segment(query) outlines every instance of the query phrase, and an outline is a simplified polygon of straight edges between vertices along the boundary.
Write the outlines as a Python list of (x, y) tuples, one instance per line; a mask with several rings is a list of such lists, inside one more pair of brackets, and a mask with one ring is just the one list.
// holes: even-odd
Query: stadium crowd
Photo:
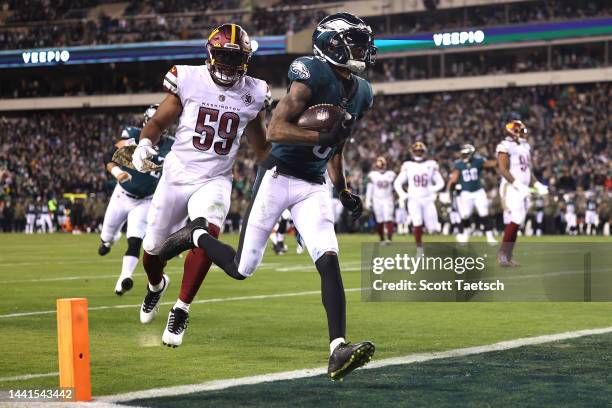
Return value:
[[(484, 156), (493, 157), (496, 145), (503, 136), (501, 125), (514, 118), (522, 118), (530, 129), (529, 140), (533, 150), (532, 160), (536, 176), (551, 188), (550, 201), (551, 214), (556, 215), (568, 200), (580, 201), (588, 193), (597, 195), (603, 220), (610, 217), (612, 193), (611, 146), (612, 130), (608, 121), (612, 88), (609, 83), (583, 85), (518, 88), (376, 97), (374, 107), (359, 124), (345, 154), (348, 179), (354, 191), (364, 194), (367, 174), (373, 161), (380, 155), (385, 156), (395, 171), (409, 155), (409, 147), (416, 139), (427, 143), (430, 156), (439, 161), (443, 176), (447, 175), (461, 143), (473, 143)], [(2, 214), (8, 202), (16, 214), (39, 197), (44, 202), (53, 199), (62, 201), (66, 194), (83, 194), (84, 199), (77, 201), (81, 212), (79, 228), (96, 229), (103, 215), (102, 205), (113, 186), (112, 178), (105, 172), (102, 154), (118, 137), (122, 128), (129, 125), (139, 125), (143, 113), (115, 113), (48, 112), (0, 119), (0, 178)], [(233, 199), (229, 219), (236, 228), (248, 202), (256, 165), (247, 148), (242, 147), (235, 167)], [(498, 176), (491, 171), (484, 179), (495, 211), (501, 212), (497, 195)], [(16, 216), (11, 216), (11, 228), (21, 227)], [(68, 209), (72, 203), (64, 200)]]
[[(28, 0), (20, 1), (10, 0), (4, 2), (4, 8), (7, 16), (0, 28), (0, 49), (15, 49), (50, 46), (71, 46), (87, 44), (106, 44), (187, 39), (199, 39), (213, 26), (229, 20), (240, 24), (252, 35), (269, 35), (290, 34), (313, 25), (325, 15), (324, 2), (319, 1), (316, 7), (303, 7), (299, 3), (283, 1), (264, 8), (256, 6), (240, 9), (240, 1), (200, 0), (196, 2), (150, 0), (142, 2), (131, 1), (119, 16), (96, 13), (88, 15), (85, 8), (113, 1), (82, 0), (74, 4), (70, 1)], [(404, 34), (467, 27), (479, 27), (561, 19), (587, 18), (612, 14), (612, 4), (604, 0), (590, 0), (582, 3), (569, 0), (548, 0), (458, 8), (428, 12), (400, 14), (373, 17), (365, 19), (378, 34)]]

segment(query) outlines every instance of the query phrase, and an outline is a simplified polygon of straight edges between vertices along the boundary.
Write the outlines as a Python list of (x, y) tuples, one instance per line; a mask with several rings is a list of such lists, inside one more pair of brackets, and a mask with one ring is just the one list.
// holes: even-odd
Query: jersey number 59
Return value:
[(225, 112), (219, 117), (219, 110), (206, 107), (200, 107), (198, 114), (195, 131), (202, 136), (193, 136), (193, 144), (196, 149), (203, 151), (209, 150), (213, 145), (216, 129), (206, 122), (213, 124), (217, 122), (218, 135), (223, 141), (214, 142), (214, 151), (220, 155), (226, 155), (230, 152), (233, 142), (237, 135), (240, 121), (239, 115), (234, 112)]

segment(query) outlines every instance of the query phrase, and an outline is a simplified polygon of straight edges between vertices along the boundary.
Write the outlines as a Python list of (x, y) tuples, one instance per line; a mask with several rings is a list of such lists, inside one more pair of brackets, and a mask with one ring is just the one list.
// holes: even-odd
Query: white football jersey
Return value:
[(396, 176), (395, 172), (389, 170), (384, 171), (386, 172), (375, 171), (371, 171), (368, 175), (368, 180), (369, 182), (368, 186), (371, 190), (371, 194), (370, 198), (375, 201), (380, 200), (386, 200), (393, 199), (393, 183)]
[(435, 192), (438, 191), (444, 187), (444, 183), (439, 171), (438, 164), (433, 160), (425, 160), (423, 161), (407, 161), (403, 163), (400, 173), (394, 184), (395, 188), (398, 193), (404, 192), (403, 185), (408, 182), (408, 198), (432, 198)]
[(247, 124), (255, 118), (269, 100), (269, 89), (265, 81), (245, 75), (241, 80), (231, 87), (223, 87), (216, 84), (211, 77), (207, 65), (192, 66), (179, 65), (173, 67), (166, 75), (163, 83), (165, 89), (179, 97), (183, 107), (171, 152), (165, 157), (164, 170), (165, 177), (178, 184), (187, 184), (198, 183), (214, 177), (232, 177), (232, 168), (240, 143), (241, 136)]
[[(531, 175), (530, 146), (524, 139), (520, 138), (516, 141), (509, 136), (496, 146), (496, 156), (500, 153), (506, 153), (509, 155), (510, 165), (509, 171), (515, 179), (526, 185), (530, 185)], [(502, 184), (507, 183), (506, 179), (502, 177)]]

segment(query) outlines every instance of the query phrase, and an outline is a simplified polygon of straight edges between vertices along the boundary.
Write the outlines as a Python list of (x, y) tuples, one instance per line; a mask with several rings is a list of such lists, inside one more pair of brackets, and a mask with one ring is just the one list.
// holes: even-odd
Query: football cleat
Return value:
[(156, 315), (159, 310), (159, 304), (162, 297), (165, 292), (169, 286), (170, 280), (168, 276), (164, 274), (162, 278), (164, 285), (163, 289), (158, 292), (151, 291), (147, 283), (147, 293), (143, 301), (140, 311), (140, 320), (142, 324), (147, 324), (153, 321)]
[(108, 242), (101, 241), (101, 243), (98, 249), (98, 253), (100, 256), (104, 256), (110, 252), (111, 250), (111, 243), (106, 243)]
[(467, 243), (469, 239), (468, 235), (465, 233), (460, 233), (456, 235), (456, 241), (459, 243)]
[(160, 258), (165, 261), (173, 258), (185, 251), (196, 247), (192, 240), (193, 232), (197, 229), (201, 229), (208, 230), (208, 222), (203, 216), (192, 221), (182, 228), (170, 235), (163, 243), (159, 253)]
[(515, 261), (510, 258), (504, 253), (500, 250), (497, 255), (497, 259), (498, 263), (501, 267), (519, 267), (520, 265), (519, 263)]
[(487, 231), (486, 234), (486, 239), (488, 244), (493, 245), (497, 244), (498, 242), (491, 231)]
[(168, 318), (166, 327), (162, 336), (162, 343), (167, 346), (176, 348), (182, 344), (182, 339), (189, 322), (188, 317), (188, 312), (187, 312), (180, 308), (171, 308)]
[(343, 343), (339, 344), (334, 350), (329, 359), (328, 374), (331, 380), (336, 381), (341, 379), (356, 369), (365, 365), (370, 361), (375, 351), (375, 345), (369, 341), (365, 341), (357, 344)]
[(416, 249), (416, 256), (419, 257), (424, 257), (425, 255), (424, 247), (422, 246), (417, 246)]
[(132, 289), (133, 285), (133, 281), (131, 277), (125, 276), (120, 276), (116, 284), (115, 289), (115, 293), (119, 296), (121, 296), (126, 292)]

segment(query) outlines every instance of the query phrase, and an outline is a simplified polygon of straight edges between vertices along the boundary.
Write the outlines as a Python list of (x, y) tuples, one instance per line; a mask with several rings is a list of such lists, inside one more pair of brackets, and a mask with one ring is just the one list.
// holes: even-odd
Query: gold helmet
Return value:
[(513, 120), (505, 125), (505, 128), (508, 133), (515, 139), (522, 138), (520, 137), (525, 137), (528, 132), (527, 128), (522, 121), (518, 120)]
[(383, 170), (387, 168), (387, 164), (386, 160), (383, 156), (379, 156), (375, 161), (375, 168), (379, 170)]
[(424, 157), (427, 152), (427, 148), (425, 144), (420, 141), (416, 141), (418, 142), (413, 143), (411, 147), (411, 150), (413, 158), (418, 161), (423, 160)]
[(209, 58), (208, 63), (212, 79), (221, 86), (232, 86), (237, 82), (246, 74), (249, 62), (252, 55), (251, 41), (245, 30), (237, 24), (223, 24), (212, 31), (208, 38), (206, 46)]

